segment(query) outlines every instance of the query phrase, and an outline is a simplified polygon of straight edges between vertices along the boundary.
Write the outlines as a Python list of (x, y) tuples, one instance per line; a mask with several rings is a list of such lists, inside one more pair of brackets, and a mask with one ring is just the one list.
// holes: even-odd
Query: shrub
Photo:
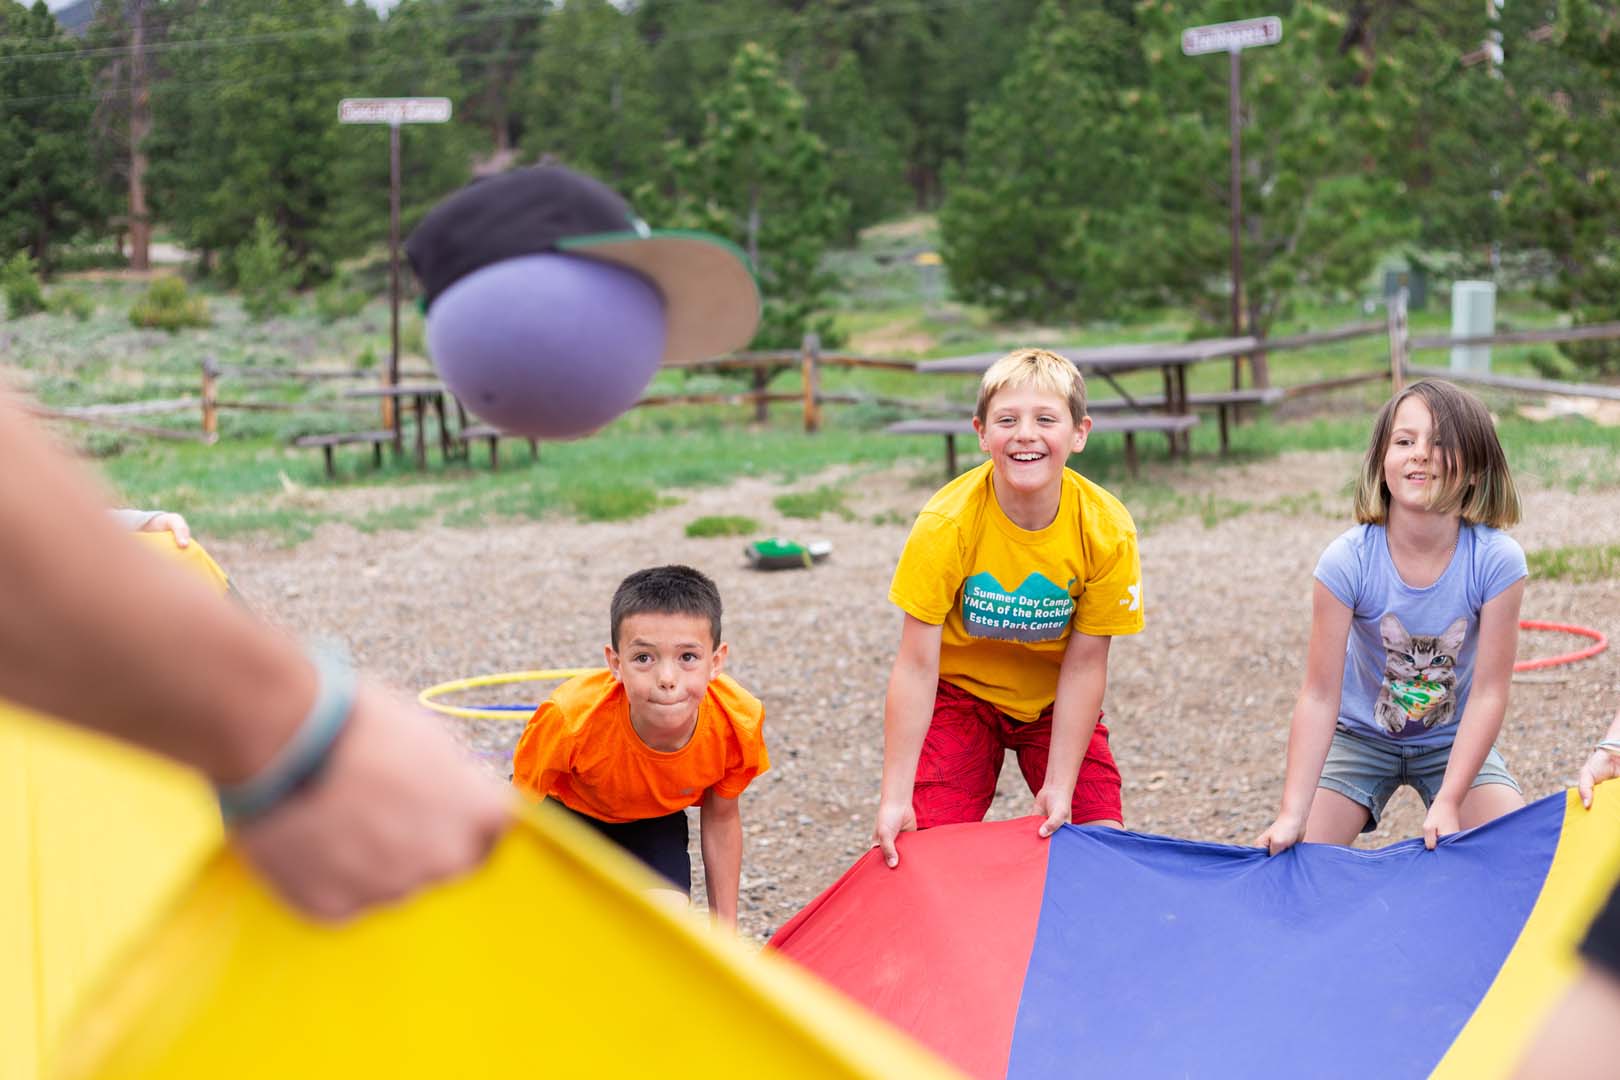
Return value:
[(338, 275), (315, 291), (314, 303), (317, 316), (322, 323), (330, 324), (359, 313), (370, 299), (364, 291), (355, 287), (346, 275)]
[(290, 263), (289, 253), (270, 219), (262, 214), (256, 219), (253, 233), (249, 240), (235, 250), (233, 262), (244, 309), (253, 321), (262, 321), (290, 310), (298, 275)]
[(687, 524), (685, 528), (685, 536), (694, 538), (750, 535), (759, 531), (759, 525), (753, 518), (742, 516), (709, 515), (698, 518)]
[(0, 266), (0, 288), (5, 294), (8, 317), (15, 319), (45, 310), (46, 306), (42, 288), (31, 256), (25, 251), (19, 251), (9, 260)]
[(70, 315), (82, 322), (86, 321), (94, 314), (96, 307), (94, 300), (88, 293), (77, 289), (61, 289), (54, 290), (48, 301), (48, 307), (52, 312)]
[(772, 501), (775, 508), (786, 517), (804, 519), (816, 519), (826, 513), (834, 513), (846, 520), (853, 520), (854, 513), (845, 505), (846, 493), (832, 486), (823, 486), (809, 492), (783, 494)]
[(184, 281), (176, 277), (162, 277), (153, 282), (142, 299), (131, 308), (129, 315), (131, 323), (138, 327), (163, 329), (175, 334), (184, 327), (205, 327), (212, 324), (204, 298), (190, 296)]

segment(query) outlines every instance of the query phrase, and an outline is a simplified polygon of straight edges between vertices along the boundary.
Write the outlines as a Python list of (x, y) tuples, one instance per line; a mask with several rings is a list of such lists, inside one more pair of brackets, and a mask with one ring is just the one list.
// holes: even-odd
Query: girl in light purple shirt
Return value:
[(1525, 804), (1517, 784), (1494, 745), (1506, 710), (1527, 568), (1523, 550), (1502, 529), (1519, 520), (1518, 495), (1489, 414), (1478, 398), (1444, 381), (1423, 380), (1401, 390), (1379, 411), (1358, 485), (1354, 510), (1358, 524), (1331, 543), (1317, 564), (1306, 678), (1293, 714), (1282, 803), (1277, 818), (1256, 842), (1275, 854), (1301, 840), (1345, 844), (1376, 827), (1387, 800), (1404, 784), (1416, 789), (1428, 810), (1422, 832), (1431, 850), (1440, 836), (1482, 824)]

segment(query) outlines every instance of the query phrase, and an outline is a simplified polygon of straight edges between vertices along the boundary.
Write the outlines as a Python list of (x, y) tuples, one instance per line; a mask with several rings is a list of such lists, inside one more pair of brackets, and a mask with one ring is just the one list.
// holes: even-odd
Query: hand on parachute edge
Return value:
[(304, 788), (270, 811), (231, 830), (231, 841), (288, 903), (316, 919), (341, 922), (370, 906), (402, 898), (422, 886), (468, 872), (480, 864), (513, 817), (509, 792), (482, 773), (428, 714), (362, 678), (350, 718), (323, 769)]
[(1305, 823), (1304, 817), (1284, 813), (1279, 815), (1269, 827), (1261, 833), (1255, 842), (1255, 846), (1267, 849), (1269, 855), (1277, 855), (1304, 839)]
[(1583, 806), (1590, 810), (1595, 784), (1620, 777), (1620, 760), (1608, 750), (1600, 748), (1594, 750), (1580, 770), (1577, 784)]
[(1066, 792), (1044, 785), (1035, 798), (1034, 812), (1044, 819), (1038, 829), (1038, 835), (1044, 839), (1054, 835), (1063, 825), (1072, 821), (1072, 791)]
[(1460, 831), (1460, 813), (1457, 805), (1437, 797), (1432, 804), (1425, 818), (1422, 828), (1425, 846), (1429, 850), (1434, 850), (1440, 837)]
[(896, 841), (900, 832), (917, 830), (917, 823), (914, 809), (909, 800), (903, 803), (880, 802), (870, 846), (880, 848), (886, 865), (891, 868), (898, 867), (899, 857)]

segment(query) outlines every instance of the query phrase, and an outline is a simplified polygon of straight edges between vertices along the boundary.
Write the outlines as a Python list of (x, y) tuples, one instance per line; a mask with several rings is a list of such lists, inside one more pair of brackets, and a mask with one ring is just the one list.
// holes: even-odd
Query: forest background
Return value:
[[(806, 329), (837, 342), (827, 250), (850, 244), (862, 228), (913, 208), (938, 212), (940, 247), (953, 295), (1004, 317), (1087, 323), (1173, 306), (1191, 313), (1190, 331), (1224, 329), (1229, 299), (1225, 57), (1182, 57), (1177, 42), (1184, 27), (1269, 13), (1283, 17), (1283, 43), (1247, 54), (1243, 92), (1245, 330), (1264, 333), (1301, 301), (1348, 298), (1391, 251), (1441, 277), (1488, 276), (1527, 290), (1578, 324), (1620, 316), (1619, 40), (1616, 6), (1603, 0), (1277, 0), (1261, 11), (1248, 0), (568, 0), (404, 0), (385, 13), (343, 0), (100, 0), (82, 34), (70, 35), (45, 8), (0, 0), (0, 253), (19, 274), (80, 266), (111, 239), (141, 268), (154, 227), (227, 284), (272, 273), (278, 289), (323, 285), (386, 234), (386, 132), (336, 124), (336, 102), (347, 96), (445, 96), (456, 104), (453, 123), (406, 131), (404, 225), (476, 172), (553, 159), (604, 177), (656, 226), (706, 226), (732, 238), (755, 258), (770, 309), (756, 346), (795, 346)], [(1599, 343), (1567, 350), (1560, 362), (1603, 374), (1620, 367), (1620, 350)]]

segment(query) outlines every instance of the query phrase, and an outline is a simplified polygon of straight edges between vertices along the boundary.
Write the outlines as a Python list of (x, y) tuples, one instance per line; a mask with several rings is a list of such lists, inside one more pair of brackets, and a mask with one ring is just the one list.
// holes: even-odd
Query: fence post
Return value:
[(762, 362), (753, 368), (753, 394), (755, 405), (754, 419), (757, 424), (766, 424), (769, 419), (768, 403), (766, 396), (770, 373), (768, 369)]
[(812, 332), (805, 335), (802, 345), (802, 377), (804, 401), (804, 429), (807, 434), (819, 432), (820, 419), (819, 354), (820, 349), (819, 336)]
[(1403, 287), (1390, 297), (1387, 302), (1390, 369), (1392, 393), (1400, 391), (1405, 385), (1408, 360), (1408, 344), (1409, 338), (1407, 316), (1408, 290)]
[(218, 441), (217, 406), (217, 394), (216, 385), (220, 372), (219, 364), (213, 355), (205, 355), (201, 362), (202, 376), (201, 399), (201, 417), (204, 441), (210, 444)]

